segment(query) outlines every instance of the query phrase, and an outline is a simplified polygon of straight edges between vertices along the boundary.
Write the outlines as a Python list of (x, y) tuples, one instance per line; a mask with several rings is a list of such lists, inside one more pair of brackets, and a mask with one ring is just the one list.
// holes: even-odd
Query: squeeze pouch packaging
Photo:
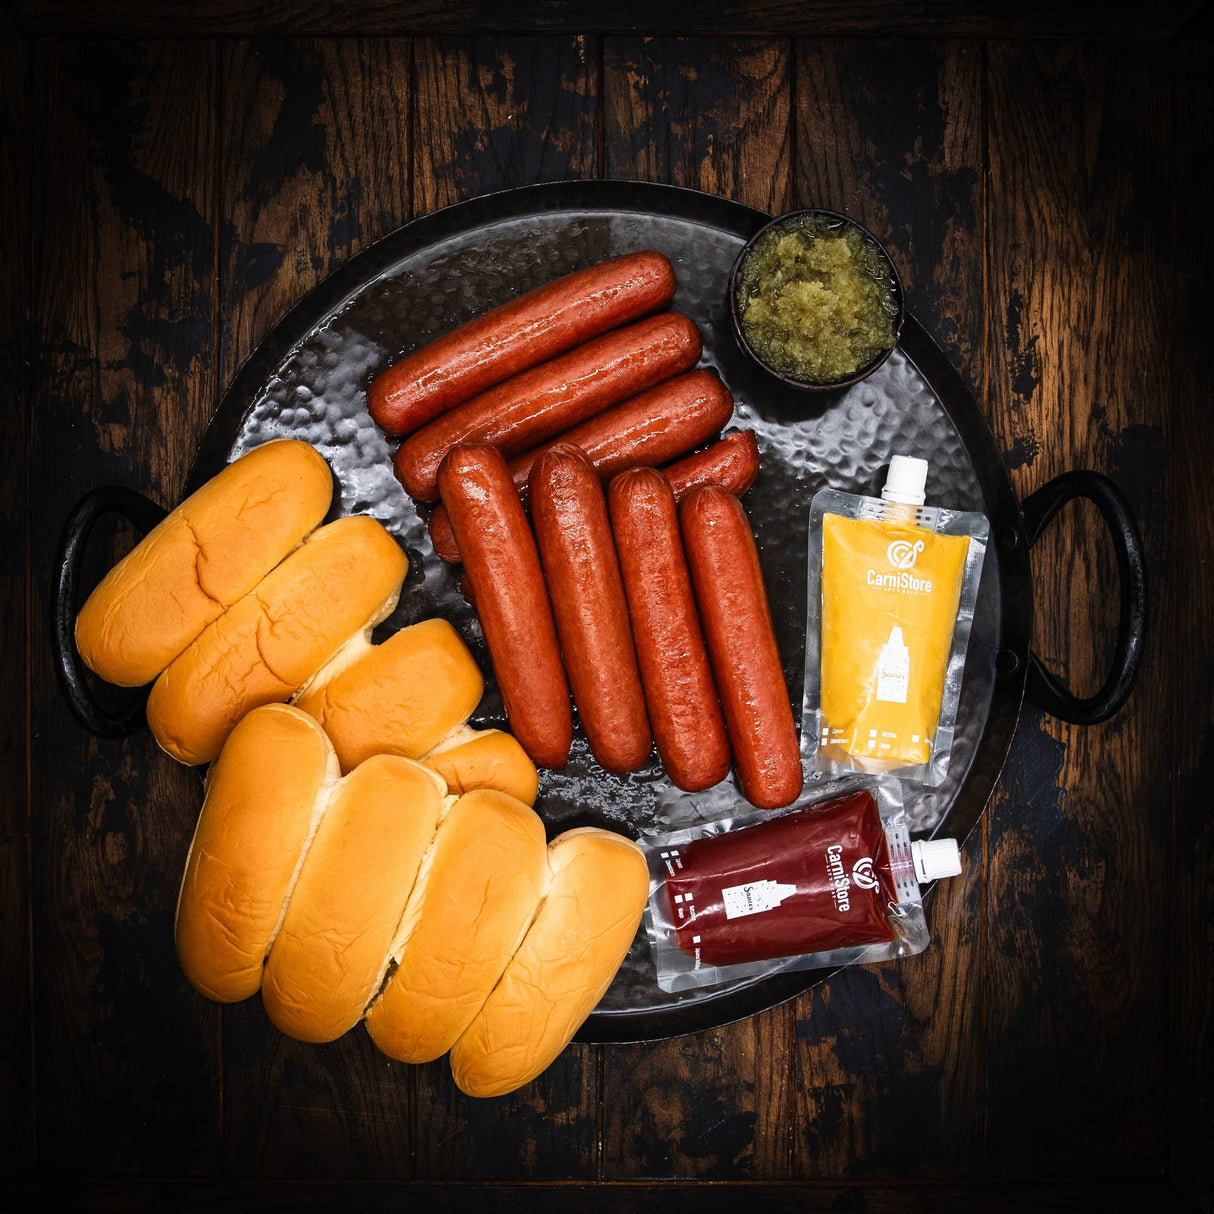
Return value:
[(919, 882), (960, 873), (960, 854), (954, 839), (911, 842), (897, 779), (869, 775), (836, 782), (813, 798), (781, 812), (757, 811), (640, 840), (650, 866), (650, 892), (645, 921), (661, 990), (675, 992), (741, 979), (858, 962), (875, 962), (922, 952), (930, 938), (922, 908)]
[(895, 455), (881, 499), (824, 489), (814, 496), (810, 512), (807, 637), (802, 751), (817, 770), (829, 772), (895, 772), (903, 780), (934, 786), (942, 783), (948, 766), (968, 644), (989, 528), (985, 515), (923, 506), (927, 461)]

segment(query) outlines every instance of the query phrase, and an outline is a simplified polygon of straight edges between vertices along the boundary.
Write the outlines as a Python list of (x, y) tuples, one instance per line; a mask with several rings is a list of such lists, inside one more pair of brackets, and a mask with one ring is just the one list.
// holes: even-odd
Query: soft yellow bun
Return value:
[(207, 791), (187, 861), (177, 907), (175, 934), (179, 961), (192, 984), (207, 997), (227, 1003), (247, 998), (260, 988), (264, 961), (325, 803), (325, 792), (340, 777), (336, 756), (317, 722), (305, 714), (284, 705), (269, 705), (252, 710), (233, 730), (208, 775)]
[(548, 848), (551, 885), (539, 913), (495, 989), (451, 1051), (450, 1062), (456, 1085), (469, 1096), (488, 1097), (510, 1092), (536, 1077), (554, 1061), (607, 990), (632, 942), (647, 899), (648, 871), (641, 849), (624, 837), (595, 828), (582, 828), (561, 834)]
[(86, 601), (75, 622), (76, 643), (84, 662), (103, 679), (120, 686), (137, 686), (150, 682), (229, 606), (253, 589), (324, 517), (331, 500), (332, 478), (325, 460), (307, 443), (280, 439), (258, 448), (232, 463), (175, 509), (111, 570)]
[(452, 793), (462, 794), (478, 788), (491, 789), (507, 794), (529, 805), (534, 805), (538, 790), (538, 771), (519, 742), (511, 735), (495, 729), (480, 731), (464, 727), (421, 758), (423, 762), (435, 770), (443, 777)]
[(368, 1031), (380, 1050), (401, 1061), (420, 1064), (439, 1057), (451, 1047), (479, 1010), (520, 944), (546, 892), (549, 880), (544, 827), (538, 816), (522, 802), (496, 791), (475, 791), (461, 797), (443, 821), (414, 888), (402, 925), (404, 944), (398, 954), (398, 968), (365, 1019)]
[(334, 1040), (356, 1024), (385, 975), (402, 916), (424, 854), (433, 838), (444, 798), (442, 783), (429, 769), (402, 757), (383, 755), (371, 758), (339, 782), (309, 850), (266, 965), (262, 994), (268, 1016), (281, 1031), (304, 1041), (319, 1042)]
[(402, 629), (381, 644), (369, 649), (320, 685), (306, 689), (296, 706), (318, 718), (332, 741), (344, 770), (349, 770), (376, 753), (394, 753), (417, 759), (466, 721), (483, 696), (483, 678), (477, 664), (454, 628), (446, 620), (433, 618)]
[(316, 531), (253, 590), (210, 624), (163, 673), (152, 688), (147, 707), (148, 724), (161, 747), (184, 764), (200, 764), (214, 759), (231, 729), (250, 709), (265, 703), (286, 701), (350, 638), (385, 618), (393, 609), (408, 565), (394, 538), (374, 519), (357, 516), (340, 519)]

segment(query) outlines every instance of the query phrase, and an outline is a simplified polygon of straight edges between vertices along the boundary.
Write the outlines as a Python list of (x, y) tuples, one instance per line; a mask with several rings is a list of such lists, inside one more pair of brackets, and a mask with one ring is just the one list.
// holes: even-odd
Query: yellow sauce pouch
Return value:
[(927, 462), (896, 456), (882, 499), (822, 489), (811, 504), (806, 681), (802, 748), (819, 771), (896, 772), (901, 779), (936, 786), (946, 774), (989, 524), (981, 513), (951, 511), (922, 505)]

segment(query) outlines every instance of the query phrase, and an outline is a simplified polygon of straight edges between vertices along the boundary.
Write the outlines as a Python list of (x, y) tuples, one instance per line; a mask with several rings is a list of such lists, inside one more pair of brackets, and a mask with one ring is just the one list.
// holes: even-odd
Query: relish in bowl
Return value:
[(897, 272), (884, 248), (861, 226), (834, 211), (811, 210), (788, 213), (767, 224), (740, 252), (730, 276), (730, 313), (735, 334), (745, 352), (783, 382), (808, 389), (842, 388), (863, 378), (883, 363), (896, 344), (904, 316), (903, 294)]

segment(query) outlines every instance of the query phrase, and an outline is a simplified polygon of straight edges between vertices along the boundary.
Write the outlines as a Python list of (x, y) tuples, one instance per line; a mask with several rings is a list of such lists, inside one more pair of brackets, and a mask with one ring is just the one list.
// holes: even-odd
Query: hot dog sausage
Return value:
[(411, 433), (454, 406), (519, 373), (556, 356), (600, 334), (666, 306), (674, 295), (675, 277), (668, 259), (655, 251), (641, 251), (572, 273), (475, 318), (400, 360), (375, 379), (368, 390), (368, 407), (373, 420), (392, 436)]
[(674, 495), (664, 474), (650, 468), (636, 468), (619, 473), (611, 482), (607, 498), (651, 725), (661, 760), (674, 784), (687, 791), (700, 791), (722, 780), (730, 768), (730, 748), (702, 634), (682, 545)]
[(560, 442), (536, 459), (530, 478), (532, 517), (570, 685), (593, 755), (604, 769), (617, 772), (634, 771), (644, 763), (652, 744), (622, 582), (602, 487), (587, 457), (577, 448)]
[(572, 737), (572, 713), (554, 622), (535, 543), (502, 454), (489, 445), (475, 444), (456, 447), (444, 461), (438, 474), (472, 590), (511, 729), (537, 766), (561, 768), (567, 760)]
[[(704, 484), (716, 484), (739, 496), (750, 488), (758, 472), (759, 460), (757, 443), (751, 430), (729, 435), (702, 451), (663, 468), (678, 502), (692, 489)], [(601, 480), (606, 481), (617, 472), (634, 466), (660, 466), (659, 461), (647, 458), (649, 451), (620, 456), (611, 436), (596, 438), (595, 428), (602, 424), (604, 428), (613, 414), (623, 414), (635, 402), (626, 402), (575, 429), (561, 439), (578, 446), (587, 454)], [(443, 561), (458, 562), (460, 557), (444, 507), (440, 503), (433, 512), (428, 525), (435, 552)], [(526, 500), (525, 484), (520, 485), (520, 470), (529, 471), (538, 450), (512, 460), (510, 467), (521, 496)], [(666, 389), (710, 372), (696, 371), (650, 391), (646, 396), (656, 396)], [(675, 419), (668, 433), (682, 432), (680, 422)], [(689, 422), (687, 436), (694, 429)]]
[(411, 495), (427, 502), (437, 499), (437, 470), (446, 452), (461, 442), (487, 442), (501, 449), (507, 457), (515, 456), (565, 432), (590, 417), (659, 382), (689, 369), (699, 357), (702, 343), (694, 322), (678, 313), (665, 313), (597, 338), (552, 361), (521, 374), (456, 407), (404, 440), (393, 459), (397, 476)]
[(761, 809), (789, 805), (800, 793), (803, 781), (798, 741), (753, 535), (739, 500), (720, 488), (709, 486), (693, 490), (680, 505), (680, 521), (685, 548), (713, 670), (721, 699), (740, 787), (746, 798)]
[[(615, 473), (629, 467), (644, 466), (660, 467), (686, 453), (718, 432), (726, 424), (733, 411), (733, 397), (714, 370), (698, 369), (670, 380), (590, 419), (555, 440), (576, 446), (588, 457), (601, 482), (606, 484)], [(535, 461), (554, 444), (545, 444), (510, 461), (510, 471), (522, 498), (527, 501), (524, 489)]]
[(704, 485), (717, 485), (739, 498), (752, 486), (759, 469), (758, 445), (753, 431), (743, 431), (728, 435), (704, 450), (668, 466), (663, 469), (679, 502), (694, 489)]

